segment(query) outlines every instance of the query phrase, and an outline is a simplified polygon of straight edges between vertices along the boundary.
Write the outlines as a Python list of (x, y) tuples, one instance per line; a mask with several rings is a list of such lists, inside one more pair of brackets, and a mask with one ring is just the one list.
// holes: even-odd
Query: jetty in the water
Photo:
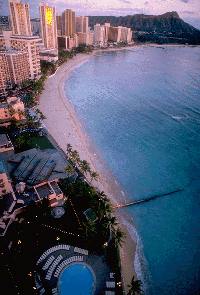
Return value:
[(139, 205), (139, 204), (148, 202), (159, 198), (167, 196), (172, 195), (178, 192), (183, 191), (183, 189), (178, 189), (167, 193), (151, 196), (148, 197), (143, 199), (127, 202), (123, 204), (118, 204), (113, 207), (115, 209), (117, 209), (131, 206), (135, 205)]

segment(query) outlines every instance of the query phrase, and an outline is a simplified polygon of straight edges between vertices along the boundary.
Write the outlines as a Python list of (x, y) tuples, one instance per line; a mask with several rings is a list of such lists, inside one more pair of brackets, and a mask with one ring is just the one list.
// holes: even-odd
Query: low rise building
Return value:
[(65, 171), (66, 166), (69, 165), (67, 161), (63, 159), (57, 151), (53, 149), (48, 149), (42, 150), (33, 148), (35, 149), (26, 150), (20, 153), (15, 154), (9, 158), (8, 163), (8, 169), (12, 177), (17, 183), (22, 182), (26, 182), (27, 186), (32, 187), (44, 182), (51, 181), (61, 178), (65, 178), (67, 175)]
[[(0, 153), (4, 153), (10, 151), (14, 151), (14, 148), (12, 143), (8, 135), (6, 134), (0, 134)], [(0, 194), (1, 196), (1, 192)]]
[(12, 213), (16, 203), (16, 197), (13, 190), (11, 183), (11, 181), (8, 176), (5, 165), (4, 161), (0, 161), (0, 236), (5, 234), (9, 225), (15, 218)]
[(58, 52), (59, 51), (55, 50), (42, 49), (39, 54), (40, 58), (41, 61), (45, 61), (55, 63), (57, 60), (58, 62)]
[[(40, 202), (44, 199), (49, 200), (49, 206), (53, 208), (59, 207), (63, 205), (66, 199), (58, 184), (58, 178), (67, 178), (67, 173), (65, 172), (65, 168), (69, 163), (62, 157), (58, 151), (54, 150), (46, 150), (32, 149), (20, 153), (14, 154), (4, 158), (6, 162), (0, 160), (0, 236), (4, 236), (8, 230), (9, 226), (16, 218), (18, 214), (27, 209), (25, 208), (34, 202)], [(10, 144), (7, 140), (4, 146)], [(6, 154), (5, 150), (2, 154)], [(1, 136), (0, 141), (1, 143)]]
[(52, 181), (43, 182), (35, 186), (34, 187), (35, 193), (37, 194), (38, 198), (42, 200), (42, 199), (47, 198), (51, 207), (62, 206), (64, 203), (64, 197), (63, 193), (58, 184), (58, 180), (56, 179)]
[(25, 119), (24, 110), (25, 112), (24, 104), (19, 97), (8, 97), (4, 102), (0, 103), (0, 126), (4, 126), (6, 127), (10, 125), (12, 121), (13, 120), (18, 121), (22, 121)]

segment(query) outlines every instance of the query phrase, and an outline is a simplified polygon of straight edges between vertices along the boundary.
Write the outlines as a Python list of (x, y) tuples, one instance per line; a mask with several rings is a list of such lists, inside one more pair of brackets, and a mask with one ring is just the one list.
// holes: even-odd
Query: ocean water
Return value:
[(88, 133), (100, 151), (107, 164), (126, 193), (126, 201), (143, 199), (156, 195), (169, 193), (176, 190), (180, 190), (179, 192), (137, 205), (121, 209), (132, 216), (136, 230), (131, 223), (127, 225), (133, 237), (137, 237), (139, 246), (135, 264), (139, 277), (142, 278), (146, 295), (200, 295), (200, 47), (150, 47), (146, 46), (122, 51), (100, 53), (78, 68), (74, 70), (65, 86), (65, 90), (80, 117), (83, 121)]

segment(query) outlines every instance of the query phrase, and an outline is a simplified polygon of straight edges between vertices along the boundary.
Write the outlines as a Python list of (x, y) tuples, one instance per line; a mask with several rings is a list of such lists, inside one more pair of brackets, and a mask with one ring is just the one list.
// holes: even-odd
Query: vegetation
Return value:
[(93, 50), (93, 46), (89, 46), (84, 44), (80, 44), (77, 48), (74, 49), (76, 53), (91, 53)]
[[(79, 179), (73, 182), (70, 182), (66, 179), (63, 180), (60, 180), (60, 185), (62, 190), (72, 203), (74, 209), (76, 213), (79, 218), (80, 224), (80, 230), (87, 240), (87, 247), (91, 248), (100, 249), (106, 244), (107, 245), (112, 239), (116, 247), (120, 246), (123, 240), (124, 236), (119, 227), (115, 217), (112, 213), (112, 207), (110, 202), (104, 193), (105, 192), (98, 192), (95, 188), (91, 186), (86, 182)], [(96, 216), (95, 220), (88, 218), (83, 214), (89, 208), (93, 210), (93, 211)]]
[(129, 290), (127, 295), (136, 295), (143, 294), (142, 287), (142, 282), (139, 280), (135, 280), (134, 275), (131, 281), (131, 283), (129, 286), (128, 284)]
[(75, 53), (72, 49), (72, 51), (60, 50), (58, 53), (58, 65), (60, 65), (68, 61), (68, 59), (71, 59), (74, 55), (75, 57)]
[(48, 149), (52, 149), (54, 148), (52, 144), (50, 142), (47, 137), (43, 136), (39, 136), (37, 133), (33, 134), (27, 133), (23, 133), (18, 136), (13, 138), (12, 140), (17, 152), (19, 152), (33, 148)]
[[(72, 182), (70, 177), (60, 181), (60, 185), (66, 197), (64, 206), (66, 213), (59, 220), (54, 219), (47, 200), (35, 203), (33, 201), (16, 219), (16, 220), (10, 228), (13, 229), (10, 256), (12, 256), (15, 275), (13, 280), (19, 283), (18, 290), (20, 294), (37, 294), (33, 287), (35, 284), (33, 276), (29, 275), (31, 270), (33, 274), (35, 266), (35, 258), (39, 256), (40, 252), (58, 242), (71, 244), (90, 249), (95, 252), (108, 253), (113, 253), (109, 256), (115, 257), (114, 262), (117, 268), (113, 267), (115, 273), (119, 272), (119, 263), (118, 248), (123, 241), (124, 235), (121, 231), (115, 217), (112, 212), (112, 206), (108, 198), (105, 193), (99, 191), (90, 184), (94, 181), (98, 181), (99, 176), (97, 172), (93, 171), (86, 160), (81, 160), (77, 151), (72, 149), (72, 145), (68, 145), (67, 148), (69, 163), (66, 168), (66, 172), (71, 176), (77, 171), (80, 177), (76, 180)], [(43, 90), (46, 77), (55, 72), (57, 66), (65, 62), (70, 58), (80, 52), (89, 53), (93, 48), (82, 45), (70, 52), (63, 51), (59, 52), (59, 60), (55, 65), (48, 62), (42, 62), (42, 77), (36, 81), (29, 80), (24, 82), (19, 92), (27, 108), (33, 108), (34, 113), (27, 111), (25, 115), (27, 120), (21, 122), (13, 121), (10, 129), (12, 136), (11, 136), (17, 152), (33, 148), (38, 148), (43, 149), (50, 148), (54, 148), (46, 136), (40, 136), (35, 130), (41, 126), (41, 122), (45, 117), (40, 110), (35, 107), (39, 96)], [(93, 213), (89, 216), (84, 213), (89, 209)], [(23, 267), (20, 266), (23, 261)], [(93, 215), (94, 218), (89, 218)], [(29, 279), (24, 280), (25, 277)]]
[(57, 65), (54, 63), (49, 62), (45, 61), (41, 61), (41, 69), (42, 75), (46, 76), (53, 75), (51, 74), (55, 73), (56, 69), (57, 69)]
[(79, 168), (80, 172), (87, 177), (89, 174), (91, 183), (93, 180), (97, 181), (99, 177), (98, 173), (92, 170), (89, 163), (85, 160), (81, 160), (79, 155), (77, 151), (72, 149), (72, 146), (69, 144), (67, 144), (67, 154), (68, 158), (71, 162), (73, 167), (75, 168)]
[(139, 14), (123, 16), (92, 16), (89, 18), (90, 26), (93, 27), (96, 23), (103, 24), (106, 22), (111, 24), (113, 26), (124, 26), (128, 27), (132, 29), (134, 33), (134, 39), (140, 42), (147, 42), (163, 44), (169, 43), (192, 44), (200, 44), (200, 31), (182, 20), (179, 16), (177, 12), (168, 12), (161, 15), (149, 15)]

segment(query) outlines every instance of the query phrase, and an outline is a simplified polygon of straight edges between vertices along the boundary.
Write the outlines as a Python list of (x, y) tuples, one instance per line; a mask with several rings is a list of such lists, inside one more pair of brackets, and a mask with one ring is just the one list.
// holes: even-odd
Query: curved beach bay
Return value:
[[(149, 202), (119, 210), (119, 214), (128, 213), (129, 218), (125, 223), (133, 240), (128, 235), (128, 242), (122, 252), (123, 273), (127, 283), (132, 274), (134, 260), (138, 276), (146, 280), (147, 287), (146, 294), (161, 295), (169, 294), (186, 295), (198, 295), (200, 290), (199, 281), (200, 242), (199, 213), (200, 205), (199, 200), (200, 186), (199, 182), (200, 174), (200, 76), (200, 48), (182, 47), (168, 47), (137, 47), (133, 49), (116, 52), (97, 53), (91, 56), (78, 56), (59, 69), (55, 75), (47, 80), (44, 92), (41, 97), (40, 107), (47, 118), (45, 123), (49, 131), (61, 148), (65, 149), (67, 143), (71, 143), (80, 153), (81, 157), (87, 159), (103, 177), (98, 185), (118, 202), (144, 199), (156, 195), (166, 194), (176, 190), (182, 191)], [(138, 241), (137, 256), (134, 255), (135, 245), (133, 241), (136, 237)], [(132, 218), (139, 234), (138, 236), (133, 226)], [(126, 193), (121, 193), (121, 186)], [(74, 67), (82, 63), (81, 67)]]
[[(105, 192), (110, 198), (113, 204), (121, 203), (124, 199), (124, 194), (121, 187), (113, 176), (112, 172), (108, 168), (108, 166), (102, 158), (101, 155), (96, 147), (88, 136), (83, 125), (84, 124), (77, 115), (73, 106), (67, 96), (64, 90), (65, 83), (68, 79), (70, 75), (74, 70), (90, 60), (93, 56), (93, 54), (79, 54), (65, 64), (64, 64), (51, 76), (45, 81), (45, 88), (40, 97), (39, 107), (45, 116), (44, 123), (49, 133), (53, 138), (61, 149), (65, 152), (68, 142), (79, 152), (81, 159), (84, 159), (88, 161), (94, 171), (98, 171), (100, 177), (98, 181), (93, 184), (101, 190)], [(132, 239), (125, 225), (122, 230), (126, 231), (126, 242), (121, 250), (121, 259), (124, 282), (125, 286), (130, 283), (133, 273), (135, 273), (133, 262), (135, 258), (136, 244)], [(124, 213), (121, 212), (117, 217), (122, 221), (124, 221)]]

